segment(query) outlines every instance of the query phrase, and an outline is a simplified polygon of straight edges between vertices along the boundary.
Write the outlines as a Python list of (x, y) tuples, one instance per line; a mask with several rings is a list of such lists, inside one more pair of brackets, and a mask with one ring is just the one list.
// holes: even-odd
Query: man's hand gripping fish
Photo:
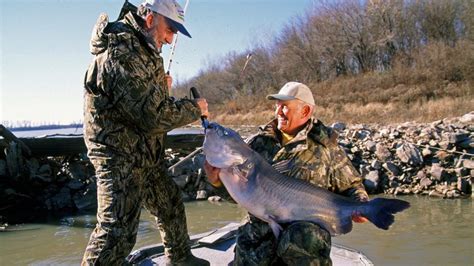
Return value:
[(282, 228), (279, 224), (294, 221), (311, 221), (323, 227), (333, 236), (350, 232), (352, 228), (352, 214), (358, 213), (366, 218), (379, 228), (387, 230), (394, 221), (393, 214), (404, 210), (409, 207), (409, 203), (404, 200), (377, 198), (367, 202), (358, 202), (323, 189), (301, 180), (287, 177), (279, 173), (256, 152), (251, 149), (242, 139), (239, 134), (232, 130), (215, 123), (207, 125), (203, 148), (206, 159), (210, 165), (221, 169), (219, 177), (233, 199), (255, 216), (269, 224), (277, 238)]

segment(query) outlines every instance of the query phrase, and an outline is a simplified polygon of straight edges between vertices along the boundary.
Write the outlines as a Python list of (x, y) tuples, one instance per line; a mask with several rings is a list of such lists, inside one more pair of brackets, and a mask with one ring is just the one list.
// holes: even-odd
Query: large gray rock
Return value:
[(379, 160), (375, 159), (371, 162), (371, 167), (376, 170), (380, 170), (382, 168), (382, 164)]
[(424, 189), (425, 189), (429, 188), (432, 184), (433, 183), (429, 178), (425, 177), (423, 177), (420, 181), (419, 185)]
[(24, 159), (21, 152), (21, 148), (17, 144), (16, 142), (12, 141), (5, 150), (6, 156), (5, 156), (8, 173), (9, 176), (15, 180), (20, 176), (20, 173), (24, 163)]
[(206, 200), (208, 196), (207, 193), (207, 191), (205, 190), (198, 190), (196, 194), (196, 200)]
[(451, 199), (455, 198), (459, 198), (460, 197), (460, 193), (456, 190), (451, 190), (446, 193), (446, 198)]
[(208, 198), (208, 201), (213, 202), (219, 202), (224, 200), (219, 196), (212, 196)]
[(399, 167), (392, 162), (389, 161), (385, 163), (384, 162), (383, 166), (391, 175), (396, 176), (400, 175), (401, 172), (400, 171)]
[(459, 177), (458, 176), (457, 185), (457, 189), (464, 194), (471, 194), (472, 192), (472, 182), (470, 178), (466, 177), (467, 178)]
[(474, 122), (474, 112), (469, 112), (471, 113), (468, 113), (462, 116), (459, 120), (460, 122), (468, 124), (473, 124)]
[(68, 182), (67, 187), (71, 189), (72, 190), (78, 190), (84, 186), (84, 184), (80, 181), (76, 179), (73, 179)]
[(400, 137), (400, 132), (397, 130), (393, 130), (389, 135), (389, 139), (393, 139), (392, 140), (396, 139)]
[(462, 166), (468, 169), (474, 169), (474, 160), (463, 159), (462, 162)]
[(365, 164), (361, 164), (359, 167), (359, 171), (361, 175), (361, 176), (365, 176), (371, 171), (371, 167), (370, 166)]
[(74, 194), (73, 199), (74, 204), (78, 210), (95, 210), (97, 207), (97, 194), (96, 185), (91, 183), (92, 184), (89, 184), (85, 190), (77, 192)]
[(387, 147), (384, 147), (386, 146), (380, 143), (377, 143), (376, 148), (376, 155), (378, 159), (384, 162), (391, 158), (391, 154)]
[(457, 167), (459, 168), (455, 168), (454, 171), (456, 175), (456, 176), (461, 177), (468, 176), (470, 174), (470, 170), (466, 168), (462, 167)]
[(359, 147), (355, 146), (350, 149), (350, 153), (355, 154), (359, 152), (360, 152), (360, 151)]
[(399, 146), (396, 150), (396, 154), (399, 159), (404, 163), (407, 163), (413, 166), (418, 166), (422, 164), (423, 164), (423, 159), (421, 154), (416, 146), (410, 143), (403, 143), (403, 144)]
[(390, 129), (386, 128), (383, 128), (379, 130), (379, 135), (382, 137), (388, 137), (390, 133)]
[(423, 179), (421, 178), (426, 177), (426, 173), (424, 169), (420, 170), (419, 170), (416, 175), (417, 180), (418, 179)]
[(77, 162), (73, 162), (68, 165), (68, 173), (71, 177), (71, 178), (79, 180), (83, 180), (87, 179), (87, 176), (88, 172), (86, 164), (76, 161)]
[(426, 148), (425, 147), (422, 151), (422, 153), (423, 157), (427, 157), (432, 155), (433, 154), (431, 150), (432, 149)]
[(346, 129), (346, 124), (345, 124), (341, 122), (338, 122), (334, 123), (330, 126), (336, 130), (336, 131), (341, 132)]
[(474, 140), (470, 138), (467, 139), (457, 144), (460, 147), (464, 149), (474, 149)]
[(40, 166), (37, 172), (38, 175), (45, 176), (51, 176), (52, 174), (52, 170), (50, 165), (48, 164), (44, 164)]
[(430, 172), (432, 179), (439, 181), (442, 181), (443, 178), (446, 174), (446, 170), (437, 163), (433, 163), (431, 167)]
[(352, 135), (352, 137), (359, 140), (363, 140), (367, 139), (370, 135), (370, 131), (362, 129), (358, 130), (355, 130)]
[(375, 152), (376, 151), (376, 147), (377, 143), (373, 141), (367, 141), (366, 145), (366, 149), (371, 152)]
[(36, 181), (42, 182), (45, 183), (51, 183), (53, 180), (51, 176), (37, 175), (31, 177), (31, 180)]
[(72, 201), (70, 189), (66, 187), (63, 187), (57, 194), (50, 198), (47, 202), (47, 206), (49, 210), (56, 211), (71, 208), (73, 203)]
[(364, 180), (363, 183), (368, 193), (374, 193), (378, 191), (379, 189), (380, 183), (380, 179), (379, 172), (376, 170), (372, 171), (371, 171), (366, 175)]
[(187, 175), (178, 175), (180, 176), (173, 177), (174, 182), (182, 189), (185, 187), (189, 180), (189, 176)]
[(35, 176), (39, 168), (39, 163), (37, 159), (35, 158), (30, 158), (25, 161), (25, 163), (29, 170), (29, 176), (31, 177)]
[(457, 133), (451, 132), (447, 132), (442, 134), (444, 140), (451, 144), (454, 144), (459, 143), (464, 141), (469, 140), (469, 133), (467, 132)]
[(431, 139), (432, 140), (429, 140), (428, 144), (430, 145), (428, 146), (435, 147), (439, 147), (439, 142), (437, 140)]
[(440, 148), (446, 150), (451, 149), (453, 146), (453, 144), (448, 141), (441, 141), (438, 143)]

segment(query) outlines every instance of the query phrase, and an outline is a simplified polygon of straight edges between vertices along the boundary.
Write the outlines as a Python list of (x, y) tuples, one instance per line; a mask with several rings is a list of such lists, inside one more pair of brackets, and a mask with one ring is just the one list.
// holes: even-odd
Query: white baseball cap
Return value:
[(153, 11), (165, 17), (170, 25), (178, 31), (187, 36), (191, 38), (191, 36), (184, 26), (184, 12), (181, 6), (174, 0), (146, 0), (141, 4)]
[(298, 99), (304, 102), (314, 106), (315, 104), (312, 92), (307, 86), (301, 83), (297, 82), (288, 82), (283, 86), (277, 94), (266, 95), (268, 100), (282, 100), (282, 101)]

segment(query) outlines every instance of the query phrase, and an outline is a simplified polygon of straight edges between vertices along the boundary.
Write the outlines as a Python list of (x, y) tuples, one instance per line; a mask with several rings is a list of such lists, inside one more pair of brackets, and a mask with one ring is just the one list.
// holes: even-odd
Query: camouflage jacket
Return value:
[[(283, 146), (281, 143), (281, 134), (277, 127), (277, 119), (260, 128), (258, 133), (247, 140), (250, 147), (262, 156), (277, 170), (281, 173), (291, 178), (297, 178), (305, 180), (313, 184), (327, 189), (338, 194), (350, 197), (359, 201), (364, 201), (368, 200), (368, 196), (362, 183), (362, 179), (354, 167), (344, 151), (337, 143), (337, 134), (332, 130), (319, 121), (311, 119), (305, 128), (298, 133), (293, 139)], [(223, 188), (217, 193), (227, 199), (229, 199)]]
[(88, 154), (91, 159), (104, 164), (118, 164), (124, 161), (140, 166), (152, 166), (160, 162), (164, 149), (163, 144), (166, 133), (174, 128), (182, 126), (200, 118), (200, 110), (194, 101), (186, 99), (175, 101), (168, 93), (163, 65), (163, 60), (158, 49), (154, 46), (153, 42), (146, 38), (141, 26), (144, 20), (129, 11), (121, 20), (109, 23), (107, 15), (101, 14), (93, 30), (90, 47), (91, 52), (94, 58), (85, 75), (84, 116), (84, 137), (88, 150)]
[(339, 194), (351, 197), (356, 200), (367, 200), (368, 196), (362, 183), (362, 179), (354, 167), (344, 151), (337, 143), (337, 134), (318, 120), (311, 119), (305, 128), (298, 133), (290, 142), (283, 146), (281, 143), (281, 134), (277, 127), (277, 121), (274, 120), (260, 129), (260, 133), (252, 137), (247, 141), (253, 150), (257, 152), (261, 155), (280, 172), (286, 176), (305, 180), (313, 184)]

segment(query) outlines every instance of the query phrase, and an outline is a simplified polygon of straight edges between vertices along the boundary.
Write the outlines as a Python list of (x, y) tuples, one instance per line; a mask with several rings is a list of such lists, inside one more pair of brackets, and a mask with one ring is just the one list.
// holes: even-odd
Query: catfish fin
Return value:
[(367, 217), (374, 225), (381, 229), (388, 230), (390, 226), (394, 221), (394, 214), (402, 211), (410, 207), (410, 203), (402, 200), (396, 199), (376, 198), (368, 202), (370, 206), (368, 213), (363, 213), (363, 216)]
[(243, 181), (244, 182), (248, 182), (247, 176), (238, 168), (237, 167), (233, 167), (233, 174), (239, 177), (239, 179)]
[(274, 217), (270, 215), (271, 216), (261, 217), (257, 217), (264, 221), (268, 223), (276, 239), (278, 239), (280, 232), (284, 229), (276, 222)]
[(268, 223), (270, 227), (272, 230), (273, 234), (274, 234), (276, 239), (278, 239), (280, 233), (283, 229), (278, 223), (273, 220), (270, 220)]
[(309, 219), (308, 220), (318, 225), (322, 228), (329, 232), (331, 236), (335, 236), (344, 234), (348, 233), (352, 231), (353, 225), (351, 216), (343, 217), (339, 219), (333, 219), (329, 221), (326, 221), (326, 219), (317, 215), (315, 215)]
[(353, 217), (349, 216), (345, 218), (340, 220), (340, 222), (333, 225), (332, 231), (329, 231), (333, 237), (334, 236), (348, 233), (351, 231), (353, 227), (352, 218)]

